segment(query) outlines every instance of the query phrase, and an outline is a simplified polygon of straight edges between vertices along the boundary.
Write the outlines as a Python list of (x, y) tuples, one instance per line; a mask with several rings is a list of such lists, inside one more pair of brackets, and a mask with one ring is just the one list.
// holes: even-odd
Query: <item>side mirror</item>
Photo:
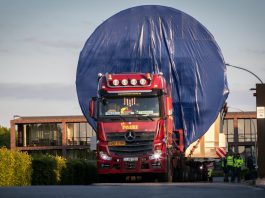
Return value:
[(94, 119), (96, 119), (96, 114), (95, 116), (96, 112), (95, 110), (96, 108), (96, 104), (97, 98), (96, 97), (92, 97), (92, 98), (89, 103), (89, 116)]
[(166, 97), (166, 116), (172, 116), (173, 112), (172, 99), (171, 97)]

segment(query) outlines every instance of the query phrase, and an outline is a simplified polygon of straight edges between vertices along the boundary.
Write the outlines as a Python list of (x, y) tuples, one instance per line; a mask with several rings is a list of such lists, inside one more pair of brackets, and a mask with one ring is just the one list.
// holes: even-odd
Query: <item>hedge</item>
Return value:
[(70, 185), (84, 185), (93, 183), (97, 181), (97, 173), (96, 166), (95, 162), (88, 161), (83, 159), (76, 159), (67, 161), (67, 160), (60, 156), (42, 155), (31, 157), (27, 153), (18, 151), (11, 151), (5, 148), (0, 148), (0, 186), (24, 186), (32, 184), (33, 185), (58, 185), (63, 184)]
[(41, 155), (39, 156), (35, 156), (32, 161), (32, 166), (33, 170), (32, 177), (32, 185), (51, 185), (60, 184), (61, 180), (61, 173), (62, 169), (66, 166), (66, 161), (64, 158), (57, 156), (45, 155)]
[(86, 160), (80, 159), (76, 159), (67, 161), (67, 160), (59, 156), (43, 155), (33, 157), (32, 164), (33, 171), (32, 176), (32, 185), (57, 185), (61, 184), (68, 185), (84, 185), (93, 183), (97, 181), (97, 172), (95, 164)]
[(63, 168), (62, 173), (62, 179), (61, 183), (67, 185), (83, 185), (90, 184), (96, 182), (97, 182), (97, 171), (95, 163), (92, 162), (87, 160), (81, 159), (74, 159), (68, 161), (66, 167)]
[(31, 158), (27, 153), (23, 153), (19, 151), (11, 151), (5, 148), (0, 148), (0, 186), (26, 186), (31, 184), (31, 174), (32, 170), (31, 165)]

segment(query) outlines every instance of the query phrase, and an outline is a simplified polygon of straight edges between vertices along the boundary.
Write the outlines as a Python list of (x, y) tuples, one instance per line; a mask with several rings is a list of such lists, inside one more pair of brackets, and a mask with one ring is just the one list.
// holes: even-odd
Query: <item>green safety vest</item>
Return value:
[(234, 161), (234, 167), (239, 168), (241, 168), (244, 162), (242, 158), (240, 156), (239, 158), (235, 158)]
[(212, 169), (208, 169), (208, 177), (212, 177), (212, 174), (213, 170)]
[(227, 155), (227, 166), (233, 166), (234, 164), (233, 156), (229, 155), (228, 157)]

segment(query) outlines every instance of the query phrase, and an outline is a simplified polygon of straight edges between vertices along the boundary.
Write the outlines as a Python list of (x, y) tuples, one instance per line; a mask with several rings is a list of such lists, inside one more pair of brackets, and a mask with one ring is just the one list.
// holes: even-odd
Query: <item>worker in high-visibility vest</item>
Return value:
[(244, 161), (242, 157), (241, 158), (240, 154), (236, 154), (236, 156), (234, 158), (234, 168), (235, 172), (234, 177), (238, 178), (237, 179), (237, 182), (240, 182), (241, 178), (241, 170), (244, 163)]
[(207, 170), (208, 180), (209, 182), (213, 182), (213, 181), (212, 173), (214, 168), (214, 163), (213, 162), (209, 162), (207, 165)]
[(231, 177), (230, 181), (233, 182), (234, 180), (234, 158), (231, 152), (228, 152), (225, 159), (226, 161), (226, 166), (227, 172), (226, 170), (225, 179), (223, 179), (227, 182), (229, 181), (229, 177)]

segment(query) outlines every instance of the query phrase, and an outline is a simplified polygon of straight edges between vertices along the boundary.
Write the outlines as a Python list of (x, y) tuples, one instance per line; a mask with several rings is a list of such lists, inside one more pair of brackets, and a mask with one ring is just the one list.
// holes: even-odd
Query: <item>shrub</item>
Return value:
[(61, 175), (62, 169), (66, 167), (66, 160), (62, 157), (58, 156), (44, 155), (37, 155), (39, 156), (34, 156), (32, 163), (33, 172), (32, 177), (32, 185), (51, 185), (60, 184), (61, 182)]
[(16, 151), (13, 152), (15, 161), (14, 170), (15, 170), (14, 185), (17, 186), (30, 185), (31, 183), (31, 175), (32, 171), (31, 162), (31, 157), (26, 153)]
[(19, 151), (11, 151), (5, 148), (0, 148), (0, 186), (21, 186), (30, 185), (31, 177), (31, 158), (27, 153), (23, 153)]
[(70, 160), (67, 162), (67, 166), (62, 170), (62, 184), (73, 185), (82, 185), (89, 184), (93, 183), (97, 181), (97, 172), (95, 164), (83, 159), (73, 159), (75, 160)]
[(35, 157), (34, 157), (32, 161), (32, 167), (33, 171), (32, 176), (32, 185), (52, 185), (56, 184), (56, 175), (55, 171), (56, 167), (56, 163), (54, 159), (54, 157), (47, 155), (43, 155)]
[(5, 147), (10, 148), (10, 129), (5, 127), (0, 126), (0, 147), (4, 146)]
[(56, 180), (56, 184), (60, 184), (61, 183), (61, 179), (62, 175), (61, 174), (63, 169), (66, 168), (66, 159), (60, 156), (55, 156), (54, 159), (56, 163), (56, 167), (54, 171), (55, 171)]

